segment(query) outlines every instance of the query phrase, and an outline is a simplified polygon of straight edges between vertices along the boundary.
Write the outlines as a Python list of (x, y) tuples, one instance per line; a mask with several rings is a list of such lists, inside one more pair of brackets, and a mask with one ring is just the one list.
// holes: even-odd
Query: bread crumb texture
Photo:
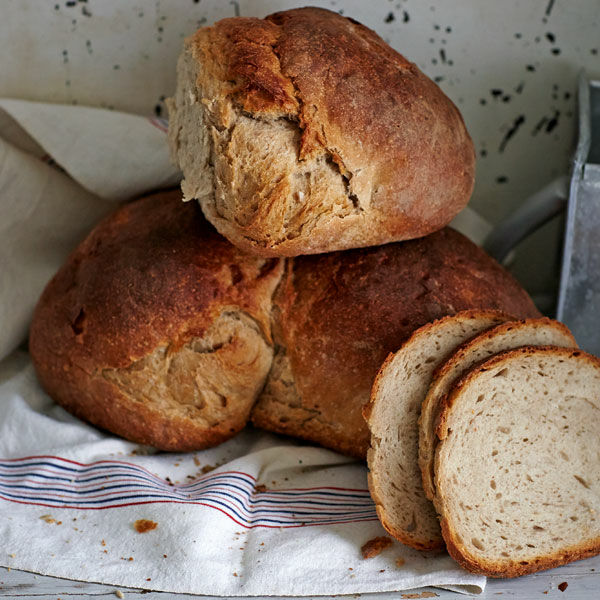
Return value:
[(208, 219), (232, 242), (248, 251), (267, 256), (291, 256), (373, 245), (426, 235), (443, 227), (467, 204), (474, 182), (474, 149), (457, 107), (417, 67), (387, 45), (377, 34), (355, 21), (321, 8), (301, 8), (273, 14), (263, 19), (239, 17), (221, 20), (188, 38), (177, 66), (177, 89), (169, 102), (169, 139), (172, 156), (184, 173), (182, 188), (186, 199), (198, 198)]
[(450, 554), (469, 570), (496, 577), (511, 577), (549, 568), (600, 553), (600, 360), (579, 350), (553, 347), (526, 347), (499, 354), (469, 372), (448, 396), (437, 432), (440, 439), (435, 460), (436, 508), (441, 517), (442, 531)]
[(58, 521), (50, 515), (48, 513), (47, 515), (43, 515), (39, 518), (45, 522), (49, 524), (53, 524), (60, 525), (62, 524), (62, 521)]
[(416, 330), (396, 353), (388, 357), (375, 378), (370, 401), (365, 411), (371, 434), (371, 447), (367, 455), (369, 468), (369, 488), (382, 524), (396, 539), (417, 549), (438, 549), (443, 547), (443, 541), (435, 509), (424, 493), (418, 461), (418, 421), (422, 402), (425, 398), (435, 370), (461, 343), (479, 333), (508, 319), (503, 313), (492, 310), (483, 311), (472, 310), (441, 318)]
[(432, 500), (435, 494), (434, 477), (434, 456), (438, 440), (435, 431), (444, 403), (444, 399), (458, 380), (478, 363), (500, 352), (526, 345), (551, 345), (576, 348), (577, 344), (571, 333), (564, 324), (544, 317), (539, 319), (528, 319), (520, 321), (509, 321), (491, 328), (469, 340), (456, 349), (450, 358), (437, 367), (421, 408), (419, 420), (419, 464), (425, 493), (428, 499)]

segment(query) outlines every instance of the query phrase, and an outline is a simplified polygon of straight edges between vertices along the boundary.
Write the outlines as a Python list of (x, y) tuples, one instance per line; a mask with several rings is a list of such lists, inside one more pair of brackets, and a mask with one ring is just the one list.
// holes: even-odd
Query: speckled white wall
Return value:
[[(364, 22), (436, 80), (460, 108), (476, 145), (478, 158), (477, 179), (472, 206), (494, 223), (506, 216), (526, 197), (558, 175), (567, 172), (576, 134), (576, 75), (582, 67), (593, 77), (600, 78), (600, 0), (452, 0), (368, 0), (313, 0), (308, 3), (333, 9)], [(162, 100), (174, 89), (174, 66), (183, 38), (198, 27), (230, 15), (259, 16), (307, 3), (288, 0), (123, 0), (119, 1), (97, 0), (1, 0), (0, 45), (4, 53), (0, 69), (0, 95), (102, 106), (140, 113), (165, 113)], [(558, 218), (522, 244), (512, 269), (533, 293), (554, 288), (560, 254), (562, 222)], [(36, 77), (28, 76), (29, 66), (36, 63)]]

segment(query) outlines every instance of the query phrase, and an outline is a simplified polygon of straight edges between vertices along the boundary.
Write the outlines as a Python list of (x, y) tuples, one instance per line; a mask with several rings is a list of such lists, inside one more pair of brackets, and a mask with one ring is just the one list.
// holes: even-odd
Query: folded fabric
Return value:
[(166, 139), (166, 123), (158, 119), (151, 119), (97, 108), (49, 104), (7, 99), (0, 99), (0, 193), (3, 197), (0, 206), (0, 321), (4, 326), (0, 336), (0, 359), (17, 347), (25, 338), (33, 308), (44, 286), (70, 252), (100, 218), (113, 209), (117, 201), (135, 196), (157, 188), (175, 185), (180, 176), (169, 160)]

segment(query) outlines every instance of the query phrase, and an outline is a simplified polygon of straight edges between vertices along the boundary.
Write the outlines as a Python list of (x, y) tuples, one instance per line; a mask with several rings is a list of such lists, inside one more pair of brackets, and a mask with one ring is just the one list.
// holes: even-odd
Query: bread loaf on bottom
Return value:
[(204, 218), (196, 203), (183, 204), (180, 191), (156, 194), (128, 204), (101, 222), (71, 255), (46, 288), (36, 307), (30, 333), (30, 351), (39, 379), (50, 396), (75, 415), (130, 440), (166, 450), (187, 451), (209, 447), (227, 440), (244, 426), (271, 364), (272, 350), (270, 327), (271, 297), (283, 271), (282, 260), (249, 257), (222, 238)]
[(368, 400), (375, 375), (388, 354), (396, 351), (415, 329), (431, 321), (463, 310), (475, 308), (500, 310), (519, 318), (540, 316), (528, 295), (511, 275), (481, 249), (460, 234), (448, 227), (434, 234), (417, 240), (356, 250), (289, 259), (284, 277), (274, 298), (273, 327), (276, 347), (273, 364), (264, 389), (252, 413), (253, 424), (269, 430), (295, 436), (362, 459), (366, 457), (370, 436), (362, 415), (362, 407)]

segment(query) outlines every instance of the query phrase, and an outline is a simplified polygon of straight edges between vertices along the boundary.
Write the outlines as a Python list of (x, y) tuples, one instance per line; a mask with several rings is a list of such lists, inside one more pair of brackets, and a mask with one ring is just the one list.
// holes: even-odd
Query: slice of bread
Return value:
[(483, 331), (511, 318), (499, 312), (470, 310), (429, 323), (415, 331), (397, 352), (388, 356), (376, 377), (369, 402), (363, 412), (371, 433), (371, 446), (367, 454), (369, 470), (369, 487), (380, 520), (388, 532), (400, 541), (417, 549), (435, 549), (444, 546), (436, 514), (431, 503), (424, 495), (418, 461), (418, 420), (421, 406), (436, 368), (464, 341)]
[(525, 347), (499, 354), (472, 370), (458, 382), (446, 399), (437, 433), (440, 440), (435, 459), (436, 508), (441, 518), (442, 531), (450, 555), (468, 570), (494, 577), (512, 577), (556, 566), (600, 553), (600, 360), (579, 350), (548, 347)]
[(577, 348), (576, 342), (565, 324), (546, 318), (504, 323), (486, 331), (466, 342), (444, 363), (436, 371), (426, 397), (422, 405), (419, 421), (419, 465), (422, 475), (423, 488), (427, 497), (432, 500), (435, 493), (433, 478), (435, 447), (437, 443), (435, 432), (443, 400), (456, 381), (476, 364), (498, 353), (523, 346), (551, 345), (572, 348)]

